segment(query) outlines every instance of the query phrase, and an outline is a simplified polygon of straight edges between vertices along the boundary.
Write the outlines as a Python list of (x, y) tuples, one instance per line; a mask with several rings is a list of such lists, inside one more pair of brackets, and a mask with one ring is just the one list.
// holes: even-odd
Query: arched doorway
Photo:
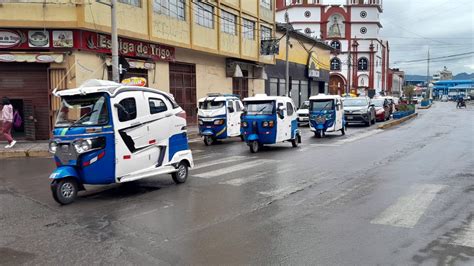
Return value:
[(329, 94), (334, 95), (340, 95), (344, 93), (346, 85), (345, 86), (345, 81), (342, 76), (336, 75), (332, 75), (330, 76), (329, 85)]

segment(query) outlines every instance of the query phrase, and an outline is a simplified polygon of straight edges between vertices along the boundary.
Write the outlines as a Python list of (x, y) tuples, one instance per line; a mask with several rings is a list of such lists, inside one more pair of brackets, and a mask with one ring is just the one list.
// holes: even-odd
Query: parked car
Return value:
[(371, 101), (375, 108), (376, 118), (377, 121), (385, 121), (389, 119), (391, 114), (391, 106), (388, 99), (386, 98), (376, 98)]
[(302, 105), (300, 107), (297, 112), (297, 120), (299, 125), (305, 124), (309, 124), (309, 101), (304, 101)]
[(344, 108), (344, 112), (345, 120), (347, 124), (352, 123), (363, 123), (368, 126), (369, 126), (375, 123), (376, 119), (375, 109), (373, 104), (371, 102), (370, 98), (366, 97), (358, 97), (354, 98), (343, 98)]

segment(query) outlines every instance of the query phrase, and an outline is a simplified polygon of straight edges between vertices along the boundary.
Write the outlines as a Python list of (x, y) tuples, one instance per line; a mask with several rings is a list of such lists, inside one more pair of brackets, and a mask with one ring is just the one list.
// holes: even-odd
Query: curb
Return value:
[(378, 126), (378, 129), (386, 129), (392, 127), (396, 125), (398, 125), (406, 121), (416, 117), (418, 116), (418, 113), (415, 113), (408, 116), (398, 119), (387, 122)]
[(422, 107), (423, 106), (418, 107), (418, 109), (427, 109), (431, 108), (432, 104), (430, 104), (430, 105)]
[(45, 158), (53, 156), (48, 152), (50, 151), (40, 150), (31, 150), (27, 151), (23, 150), (13, 150), (11, 151), (1, 151), (0, 154), (0, 159), (19, 158), (29, 157), (40, 158)]

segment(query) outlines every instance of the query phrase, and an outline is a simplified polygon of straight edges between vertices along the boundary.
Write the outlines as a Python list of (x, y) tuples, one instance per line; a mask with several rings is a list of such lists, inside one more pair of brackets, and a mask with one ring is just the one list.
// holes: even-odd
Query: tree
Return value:
[(406, 85), (408, 86), (403, 86), (403, 92), (405, 97), (407, 97), (408, 101), (408, 103), (411, 103), (412, 99), (413, 96), (415, 91), (415, 87), (412, 85)]

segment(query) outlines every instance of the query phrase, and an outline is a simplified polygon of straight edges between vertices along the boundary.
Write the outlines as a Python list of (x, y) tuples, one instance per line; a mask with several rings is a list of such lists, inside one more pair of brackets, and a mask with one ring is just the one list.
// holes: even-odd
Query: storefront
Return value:
[[(311, 52), (308, 57), (308, 64), (306, 65), (290, 62), (289, 63), (289, 73), (290, 79), (289, 94), (293, 100), (296, 106), (300, 106), (304, 101), (308, 100), (310, 96), (319, 94), (320, 93), (327, 93), (327, 86), (329, 79), (329, 71), (324, 69), (318, 68), (318, 64), (316, 60), (316, 53)], [(286, 83), (285, 79), (286, 71), (286, 62), (282, 60), (277, 60), (275, 65), (270, 65), (266, 67), (266, 72), (268, 76), (268, 80), (266, 82), (265, 90), (268, 95), (285, 95), (286, 91), (285, 92)]]
[[(109, 79), (111, 70), (110, 49), (111, 45), (110, 36), (103, 34), (80, 30), (30, 29), (0, 29), (0, 97), (9, 97), (15, 110), (19, 112), (24, 122), (22, 126), (13, 130), (14, 137), (18, 139), (41, 140), (48, 139), (54, 122), (54, 115), (59, 105), (58, 99), (51, 94), (54, 89), (64, 89), (76, 87), (86, 80), (92, 78)], [(122, 69), (121, 78), (135, 76), (146, 77), (148, 85), (156, 83), (156, 77), (150, 75), (156, 74), (156, 62), (163, 62), (174, 61), (174, 48), (157, 44), (119, 38)]]

